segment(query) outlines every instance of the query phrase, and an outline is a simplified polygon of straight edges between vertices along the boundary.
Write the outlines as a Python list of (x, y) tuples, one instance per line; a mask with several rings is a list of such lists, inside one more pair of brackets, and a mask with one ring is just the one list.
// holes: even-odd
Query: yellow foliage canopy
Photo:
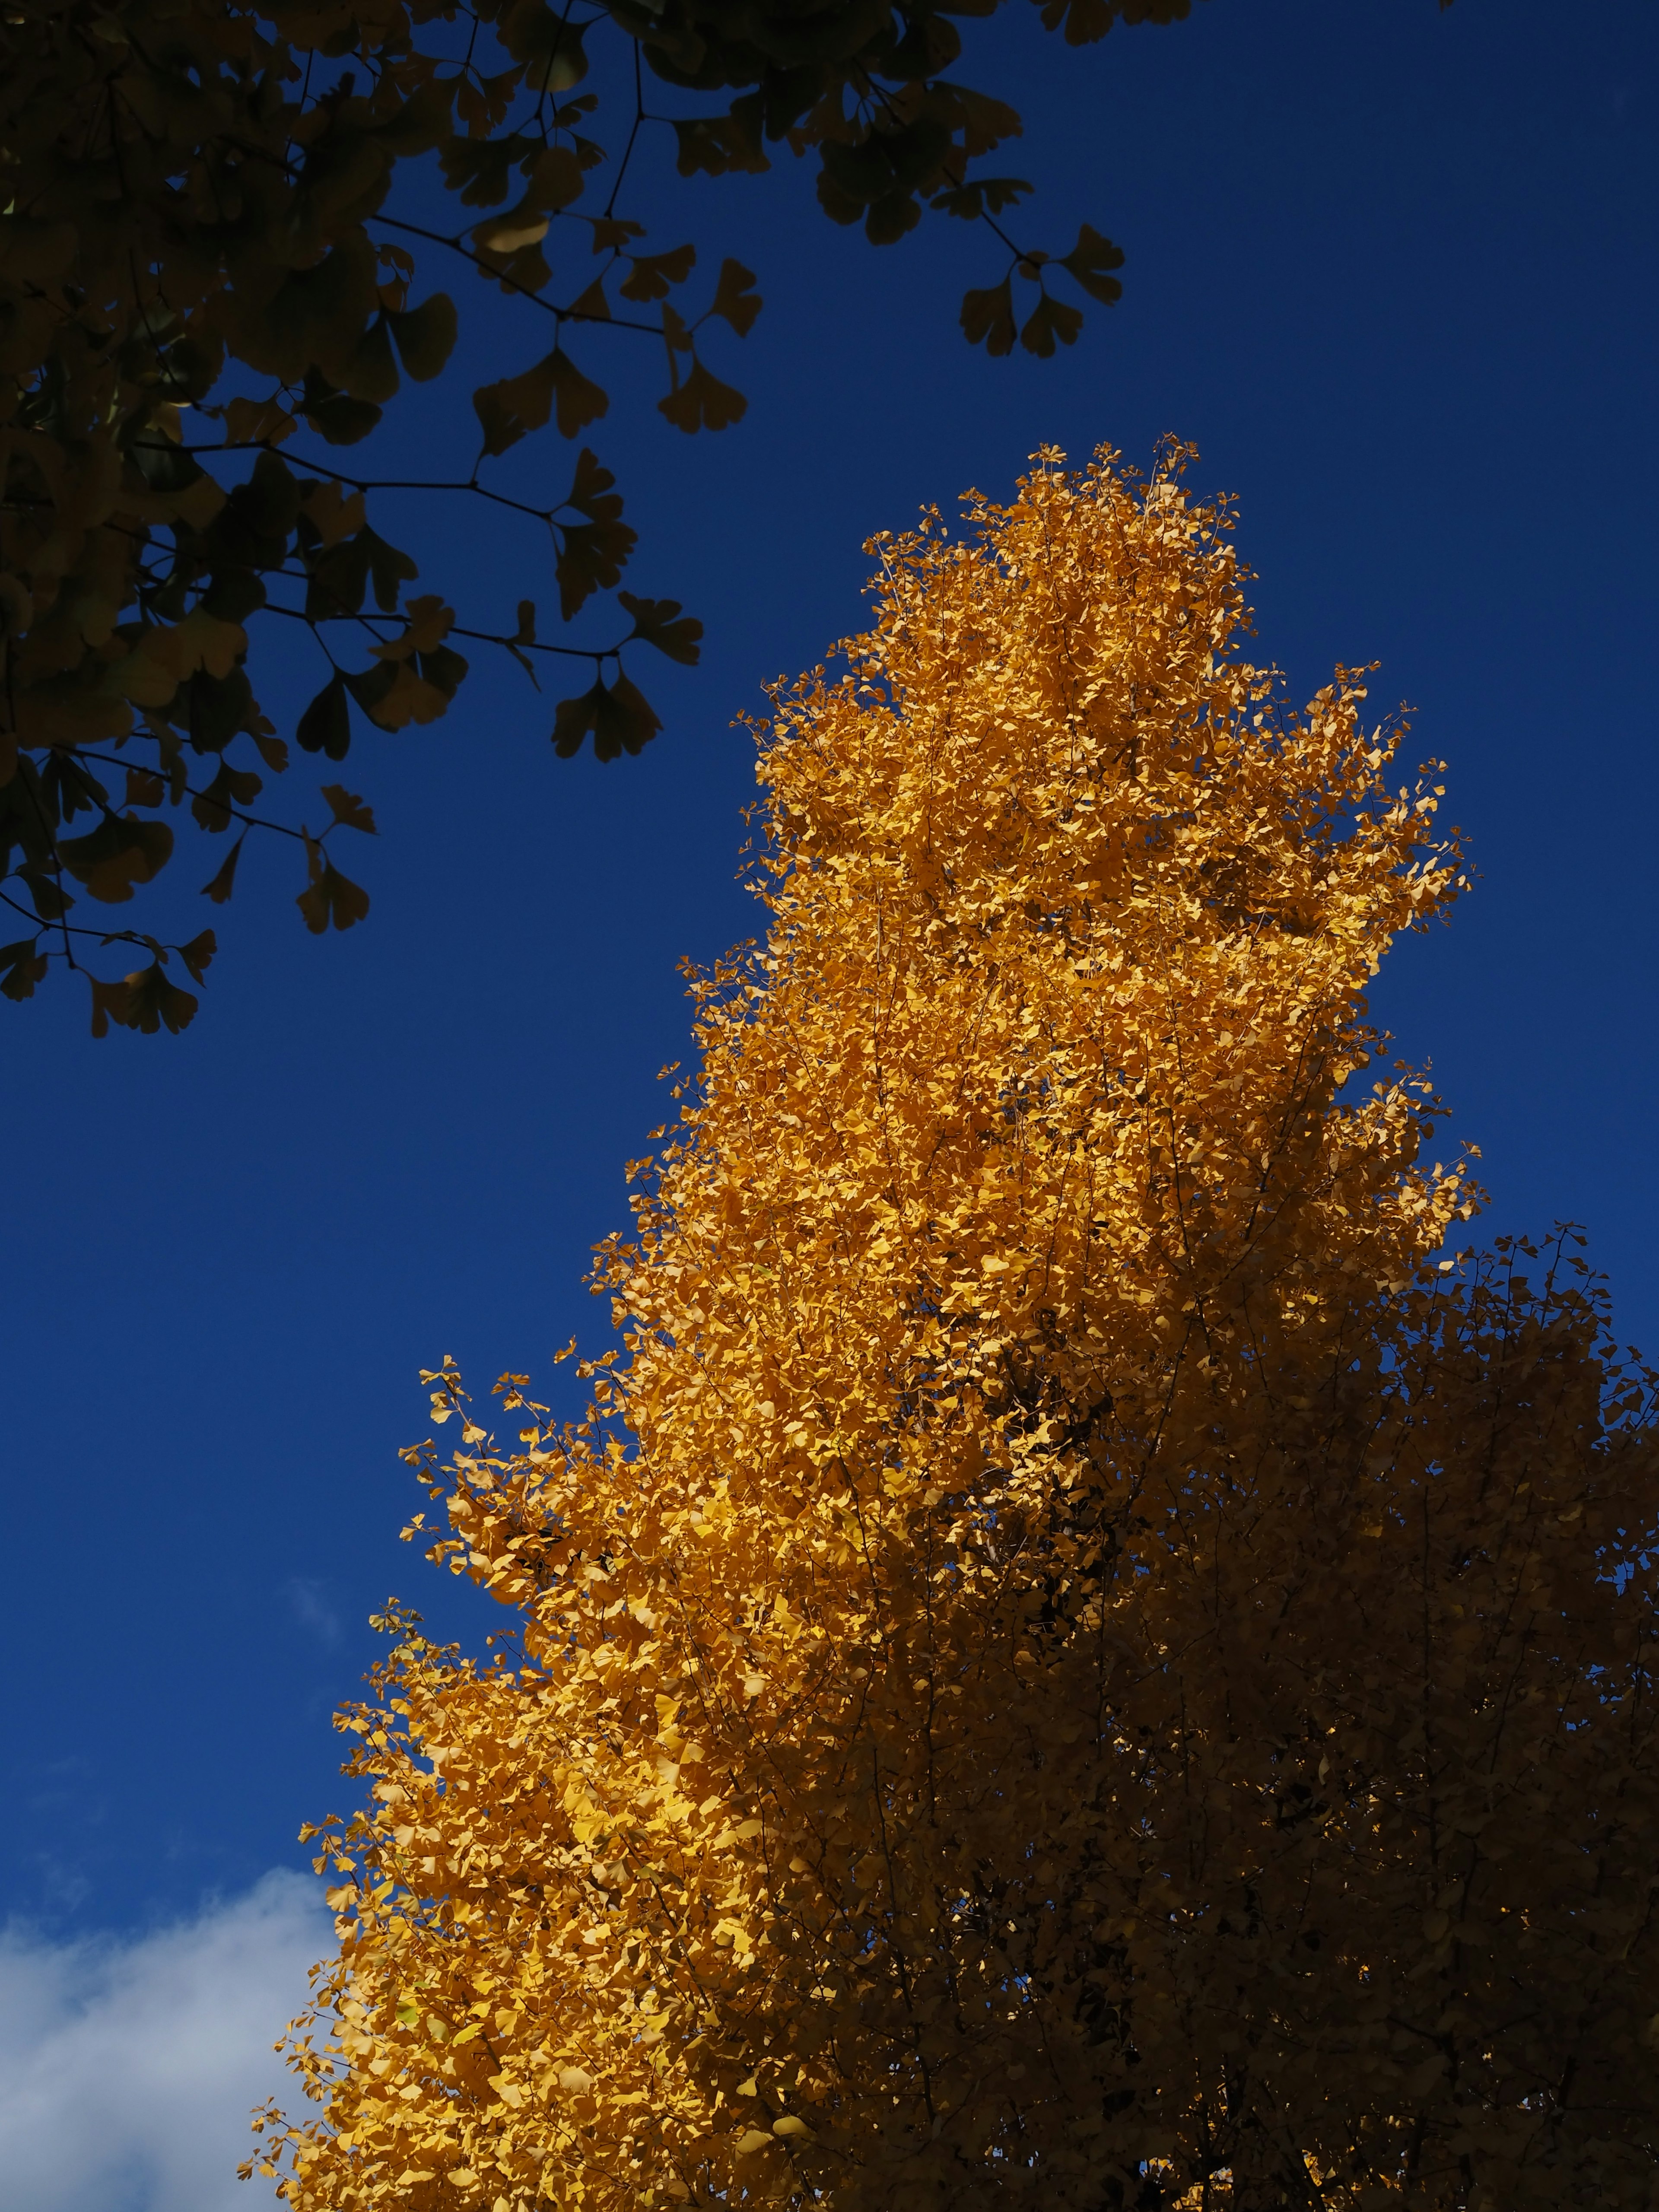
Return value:
[[(293, 2053), (319, 2111), (267, 2151), (294, 2209), (724, 2204), (918, 2212), (988, 2208), (1650, 2206), (1655, 2200), (1652, 1692), (1653, 1377), (1612, 1362), (1596, 1297), (1559, 1248), (1533, 1285), (1515, 1249), (1462, 1270), (1435, 1257), (1474, 1200), (1462, 1169), (1423, 1164), (1435, 1103), (1418, 1079), (1376, 1072), (1363, 994), (1392, 936), (1441, 912), (1461, 882), (1432, 783), (1401, 782), (1397, 727), (1366, 732), (1352, 672), (1297, 713), (1236, 648), (1245, 611), (1224, 509), (1188, 498), (1173, 447), (1143, 484), (1103, 456), (1081, 475), (1045, 453), (1008, 507), (972, 503), (973, 535), (882, 539), (874, 626), (780, 701), (763, 747), (765, 944), (697, 982), (700, 1068), (638, 1203), (635, 1239), (602, 1254), (626, 1349), (599, 1363), (592, 1418), (560, 1430), (507, 1378), (520, 1448), (497, 1449), (471, 1418), (450, 1471), (413, 1452), (453, 1529), (436, 1549), (517, 1613), (523, 1664), (482, 1667), (424, 1642), (402, 1614), (377, 1705), (349, 1716), (374, 1808), (323, 1838), (339, 1875), (340, 1947)], [(431, 1376), (441, 1419), (465, 1405), (449, 1368)]]

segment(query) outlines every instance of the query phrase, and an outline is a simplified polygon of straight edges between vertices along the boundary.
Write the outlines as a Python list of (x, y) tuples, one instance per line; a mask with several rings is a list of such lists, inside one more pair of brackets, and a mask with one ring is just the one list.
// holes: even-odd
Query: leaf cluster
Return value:
[[(172, 865), (179, 823), (241, 842), (254, 828), (289, 839), (307, 872), (297, 902), (309, 927), (347, 927), (368, 908), (359, 886), (318, 904), (318, 853), (335, 826), (272, 820), (255, 809), (292, 754), (256, 686), (252, 639), (309, 630), (322, 684), (290, 735), (337, 763), (363, 731), (393, 732), (447, 714), (468, 664), (403, 597), (417, 568), (383, 510), (396, 495), (468, 495), (536, 522), (546, 534), (562, 620), (617, 586), (635, 544), (610, 470), (584, 447), (564, 501), (526, 500), (492, 479), (492, 464), (545, 425), (577, 441), (610, 409), (588, 350), (603, 331), (648, 335), (663, 347), (665, 419), (688, 434), (736, 423), (747, 403), (706, 358), (712, 331), (746, 335), (761, 306), (753, 274), (728, 258), (694, 313), (695, 246), (656, 247), (617, 204), (641, 131), (672, 131), (683, 175), (766, 169), (777, 143), (817, 158), (824, 210), (886, 243), (914, 227), (925, 204), (981, 222), (1040, 292), (1022, 339), (1040, 354), (1075, 338), (1079, 313), (1045, 289), (1056, 267), (1102, 301), (1116, 297), (1118, 250), (1088, 228), (1060, 261), (1015, 246), (998, 222), (1027, 186), (969, 170), (1020, 127), (1012, 108), (957, 82), (958, 16), (994, 9), (794, 1), (763, 13), (728, 0), (623, 0), (583, 11), (511, 0), (18, 0), (0, 25), (0, 896), (27, 932), (6, 951), (8, 994), (28, 997), (54, 961), (81, 970), (98, 945), (151, 945), (146, 933), (89, 926), (80, 902), (126, 904)], [(389, 481), (349, 460), (404, 389), (442, 374), (462, 325), (455, 295), (417, 286), (415, 246), (551, 323), (517, 364), (473, 392), (477, 450), (443, 478)], [(531, 669), (562, 654), (592, 663), (592, 685), (555, 707), (554, 748), (635, 753), (661, 725), (621, 659), (631, 644), (695, 659), (696, 624), (677, 615), (602, 644), (560, 645), (541, 637), (520, 623), (450, 620), (450, 635), (489, 641)], [(1075, 44), (1121, 21), (1172, 20), (1186, 5), (1079, 0), (1047, 21)], [(602, 37), (634, 55), (635, 97), (603, 137), (588, 51)], [(151, 984), (95, 983), (94, 1023), (150, 1028)], [(963, 308), (968, 335), (1006, 352), (1015, 328), (1007, 280)], [(416, 220), (406, 179), (441, 184), (458, 211), (453, 230)], [(234, 856), (203, 888), (222, 904), (237, 876)], [(188, 1021), (195, 1000), (172, 986), (166, 1027)], [(646, 106), (647, 81), (682, 111), (660, 116)], [(185, 946), (156, 940), (155, 975)]]

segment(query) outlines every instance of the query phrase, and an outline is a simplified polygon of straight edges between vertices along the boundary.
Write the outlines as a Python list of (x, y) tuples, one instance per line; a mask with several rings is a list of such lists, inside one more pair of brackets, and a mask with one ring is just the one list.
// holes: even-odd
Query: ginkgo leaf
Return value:
[(328, 803), (336, 823), (369, 834), (377, 834), (371, 808), (365, 805), (360, 797), (347, 791), (340, 785), (325, 784), (320, 787), (322, 795)]
[(703, 625), (695, 618), (684, 617), (679, 601), (641, 599), (625, 591), (618, 593), (619, 605), (635, 619), (632, 636), (652, 644), (670, 658), (690, 666), (698, 662)]
[(659, 254), (629, 256), (630, 272), (619, 287), (623, 297), (636, 302), (650, 302), (665, 298), (671, 289), (684, 282), (696, 262), (696, 247), (685, 245)]
[(653, 710), (629, 679), (621, 672), (609, 688), (600, 678), (586, 695), (560, 702), (556, 709), (553, 735), (555, 750), (562, 759), (579, 751), (588, 731), (593, 732), (595, 757), (601, 761), (611, 761), (624, 752), (635, 756), (662, 726)]
[(428, 381), (441, 374), (453, 352), (458, 333), (458, 319), (453, 302), (447, 294), (435, 293), (415, 308), (386, 315), (386, 321), (405, 372), (416, 381)]
[(58, 848), (64, 866), (97, 899), (108, 903), (124, 903), (131, 898), (135, 886), (152, 880), (170, 857), (173, 846), (173, 831), (164, 823), (143, 821), (132, 815), (118, 816), (111, 811), (94, 830), (82, 836), (59, 840)]
[(343, 875), (319, 847), (307, 844), (310, 882), (295, 901), (310, 932), (320, 935), (331, 925), (337, 930), (348, 929), (368, 913), (370, 902), (367, 892)]
[(345, 674), (337, 670), (301, 715), (295, 731), (295, 740), (304, 750), (322, 752), (331, 760), (343, 760), (349, 748), (351, 733)]
[(199, 983), (204, 981), (206, 969), (217, 952), (216, 933), (210, 927), (204, 930), (186, 944), (177, 948), (180, 957), (194, 980)]
[(678, 169), (684, 178), (702, 172), (715, 176), (734, 171), (762, 173), (771, 167), (757, 133), (744, 118), (731, 114), (674, 121), (673, 126), (678, 142)]
[(1016, 334), (1010, 279), (1005, 277), (999, 285), (983, 289), (970, 289), (964, 293), (960, 317), (961, 326), (970, 343), (985, 343), (988, 352), (994, 357), (1008, 354), (1012, 349)]
[(203, 889), (203, 893), (217, 903), (226, 903), (232, 895), (237, 867), (246, 836), (246, 830), (231, 848), (216, 874)]
[(191, 815), (200, 826), (214, 835), (227, 830), (240, 808), (249, 805), (263, 788), (263, 780), (255, 771), (239, 769), (222, 758), (210, 783), (191, 800)]
[(560, 348), (520, 375), (479, 390), (473, 398), (484, 436), (483, 450), (489, 454), (501, 454), (530, 431), (544, 426), (556, 406), (558, 427), (563, 435), (571, 436), (607, 410), (609, 401), (603, 391), (579, 372)]
[(568, 312), (570, 319), (609, 320), (612, 319), (612, 312), (602, 275), (593, 279), (572, 303)]
[(1069, 254), (1060, 258), (1060, 265), (1065, 267), (1091, 296), (1104, 304), (1113, 304), (1121, 296), (1121, 284), (1110, 272), (1122, 266), (1124, 257), (1122, 251), (1086, 223), (1080, 226), (1078, 240)]
[(1041, 295), (1019, 334), (1024, 349), (1046, 358), (1054, 354), (1056, 339), (1067, 345), (1074, 343), (1083, 325), (1082, 312), (1044, 292)]
[(123, 1025), (152, 1035), (164, 1027), (176, 1036), (192, 1021), (200, 1004), (194, 994), (173, 984), (159, 960), (125, 978), (126, 995)]
[(361, 610), (368, 583), (370, 548), (367, 530), (362, 527), (350, 538), (330, 546), (310, 567), (305, 606), (307, 617), (316, 622), (355, 615)]
[(1011, 177), (976, 178), (965, 183), (951, 186), (936, 195), (930, 204), (936, 209), (961, 219), (975, 220), (987, 214), (996, 215), (1018, 204), (1018, 199), (1034, 189), (1027, 180)]
[(562, 525), (556, 573), (560, 589), (562, 615), (568, 620), (595, 590), (614, 588), (638, 538), (635, 531), (620, 520), (623, 502), (611, 489), (616, 479), (586, 447), (579, 455), (574, 483), (566, 503), (590, 519), (586, 523)]
[(1072, 46), (1095, 42), (1106, 34), (1121, 9), (1120, 0), (1043, 0), (1041, 13), (1044, 27), (1052, 31), (1063, 26), (1066, 42)]
[(92, 1005), (90, 1030), (94, 1039), (107, 1036), (112, 1020), (123, 1028), (132, 1024), (131, 986), (127, 980), (106, 981), (88, 975)]
[(658, 402), (659, 411), (677, 427), (690, 434), (703, 428), (718, 430), (730, 426), (747, 411), (747, 401), (742, 394), (714, 377), (699, 360), (695, 362), (675, 391)]
[(496, 254), (513, 254), (526, 246), (539, 244), (546, 236), (550, 224), (547, 215), (531, 207), (481, 227), (475, 235), (480, 249)]
[(307, 371), (301, 410), (307, 424), (331, 446), (357, 444), (378, 425), (382, 413), (380, 407), (331, 386), (314, 368)]
[(0, 993), (16, 1002), (31, 997), (38, 983), (46, 976), (49, 966), (48, 957), (37, 951), (37, 940), (30, 937), (0, 947)]
[(745, 336), (761, 311), (763, 300), (753, 289), (757, 281), (754, 274), (738, 262), (729, 258), (723, 260), (715, 295), (708, 313), (725, 319), (739, 336)]

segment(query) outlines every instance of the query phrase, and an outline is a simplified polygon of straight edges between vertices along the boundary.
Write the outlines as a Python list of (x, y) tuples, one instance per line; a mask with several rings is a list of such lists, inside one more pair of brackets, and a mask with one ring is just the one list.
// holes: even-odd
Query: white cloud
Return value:
[(17, 1928), (0, 1936), (0, 2203), (7, 2212), (265, 2212), (273, 2202), (269, 2182), (238, 2183), (234, 2169), (255, 2146), (247, 2126), (251, 2108), (275, 2092), (290, 2106), (303, 2100), (270, 2046), (306, 1999), (306, 1968), (331, 1948), (331, 1929), (316, 1885), (295, 1873), (273, 1871), (241, 1899), (210, 1904), (196, 1917), (123, 1942), (102, 1938), (60, 1945)]

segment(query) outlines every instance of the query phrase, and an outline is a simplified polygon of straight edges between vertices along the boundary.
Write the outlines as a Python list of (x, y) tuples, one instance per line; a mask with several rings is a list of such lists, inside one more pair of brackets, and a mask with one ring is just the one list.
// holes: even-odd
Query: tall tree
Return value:
[(1399, 721), (1366, 727), (1361, 676), (1347, 670), (1299, 713), (1237, 648), (1246, 611), (1225, 508), (1187, 496), (1175, 447), (1141, 483), (1104, 453), (1080, 475), (1046, 453), (1007, 507), (971, 502), (972, 532), (882, 539), (875, 626), (778, 702), (759, 757), (770, 833), (756, 867), (766, 940), (697, 981), (699, 1063), (642, 1182), (635, 1233), (600, 1257), (625, 1344), (592, 1364), (590, 1417), (560, 1427), (514, 1376), (497, 1386), (520, 1434), (498, 1449), (447, 1365), (430, 1376), (435, 1417), (465, 1423), (458, 1456), (409, 1454), (449, 1522), (434, 1552), (508, 1607), (516, 1644), (485, 1665), (431, 1644), (398, 1612), (377, 1701), (345, 1716), (370, 1808), (319, 1832), (341, 1937), (292, 2052), (317, 2112), (296, 2124), (270, 2115), (264, 2165), (293, 2208), (833, 2206), (837, 2212), (1482, 2208), (1651, 2206), (1659, 2124), (1654, 2028), (1656, 1377), (1617, 1360), (1571, 1240), (1462, 1264), (1439, 1256), (1475, 1198), (1462, 1166), (1427, 1163), (1437, 1103), (1366, 1020), (1364, 991), (1392, 938), (1443, 913), (1462, 882), (1435, 776), (1402, 777)]
[[(1012, 108), (957, 81), (957, 17), (993, 15), (1000, 0), (788, 0), (763, 11), (720, 0), (15, 0), (0, 21), (0, 901), (25, 927), (0, 952), (0, 991), (28, 998), (56, 961), (89, 975), (94, 1028), (179, 1029), (191, 1018), (216, 933), (137, 930), (114, 915), (169, 865), (183, 809), (218, 850), (202, 890), (222, 905), (251, 830), (292, 841), (310, 930), (352, 927), (368, 898), (337, 864), (338, 831), (373, 831), (373, 811), (343, 783), (325, 784), (307, 826), (260, 812), (266, 780), (287, 770), (289, 744), (342, 763), (362, 722), (391, 732), (443, 715), (468, 669), (457, 641), (492, 644), (530, 669), (572, 659), (590, 680), (552, 712), (555, 750), (636, 753), (661, 725), (622, 659), (634, 645), (694, 662), (702, 627), (675, 601), (617, 591), (635, 543), (612, 471), (582, 440), (609, 409), (592, 350), (604, 331), (653, 337), (665, 352), (664, 416), (686, 433), (729, 427), (746, 404), (712, 365), (761, 309), (754, 275), (729, 257), (706, 286), (691, 243), (651, 246), (626, 194), (641, 134), (672, 132), (682, 176), (767, 170), (773, 145), (817, 155), (823, 211), (889, 244), (915, 225), (924, 204), (982, 226), (1001, 266), (963, 301), (963, 329), (994, 354), (1073, 343), (1083, 316), (1066, 290), (1115, 301), (1121, 251), (1086, 224), (1057, 259), (1007, 231), (1025, 180), (975, 168), (1021, 126)], [(501, 288), (530, 323), (519, 359), (477, 392), (431, 481), (337, 452), (369, 437), (401, 386), (441, 373), (459, 332), (456, 301), (416, 281), (434, 267)], [(387, 493), (465, 495), (541, 525), (551, 545), (514, 611), (451, 607), (382, 528)], [(258, 696), (248, 655), (256, 617), (270, 665), (310, 631), (317, 694), (285, 735)], [(1042, 21), (1075, 46), (1127, 23), (1184, 17), (1189, 0), (1042, 0)], [(495, 464), (550, 421), (578, 447), (565, 491), (536, 495)], [(610, 631), (565, 645), (542, 634), (550, 596), (564, 622), (612, 591), (621, 612)], [(607, 39), (621, 98), (605, 112), (586, 82)], [(109, 945), (141, 951), (149, 964), (100, 978)]]

